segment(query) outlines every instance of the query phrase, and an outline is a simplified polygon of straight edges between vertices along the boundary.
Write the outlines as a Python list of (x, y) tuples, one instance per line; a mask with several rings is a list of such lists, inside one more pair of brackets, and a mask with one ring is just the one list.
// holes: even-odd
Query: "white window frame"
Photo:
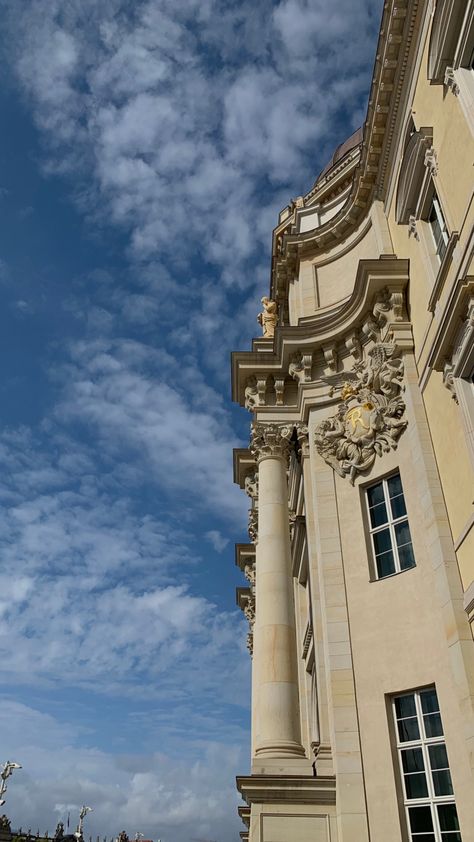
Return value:
[[(430, 806), (434, 831), (434, 842), (443, 842), (442, 832), (439, 823), (437, 807), (441, 805), (456, 805), (454, 793), (450, 796), (437, 796), (435, 792), (429, 754), (429, 747), (433, 745), (444, 745), (447, 754), (446, 743), (440, 714), (442, 733), (439, 737), (427, 737), (425, 733), (423, 713), (421, 702), (421, 692), (432, 689), (436, 692), (436, 688), (432, 686), (397, 694), (392, 697), (392, 713), (395, 730), (398, 762), (407, 825), (408, 839), (412, 842), (417, 842), (418, 835), (422, 837), (423, 833), (412, 833), (409, 812), (409, 808)], [(423, 798), (407, 798), (405, 787), (405, 775), (403, 767), (402, 750), (420, 748), (422, 752), (428, 796)], [(398, 722), (395, 704), (397, 698), (414, 695), (417, 721), (420, 737), (416, 740), (402, 742), (399, 737)], [(456, 832), (462, 835), (460, 831), (443, 831), (447, 841), (451, 836), (454, 840)], [(450, 772), (449, 759), (446, 769)], [(425, 834), (432, 833), (426, 830)]]
[[(400, 473), (401, 472), (397, 471), (364, 488), (367, 513), (368, 525), (370, 536), (375, 580), (383, 580), (397, 574), (405, 572), (412, 569), (416, 566), (416, 561), (410, 568), (402, 568), (399, 556), (395, 530), (395, 526), (405, 521), (410, 529), (408, 516), (408, 512), (397, 518), (393, 518), (388, 487), (388, 481), (397, 476), (400, 478), (400, 483), (402, 490), (402, 494), (405, 505), (405, 509), (407, 509)], [(374, 540), (374, 534), (388, 528), (389, 529), (391, 542), (391, 548), (393, 555), (395, 566), (395, 570), (391, 573), (384, 576), (379, 576), (377, 565), (377, 555)], [(368, 492), (372, 488), (381, 484), (383, 488), (384, 500), (388, 518), (387, 522), (376, 527), (372, 527)], [(414, 556), (413, 547), (413, 543), (410, 530), (410, 542), (412, 546), (413, 558)]]
[[(427, 220), (429, 225), (434, 245), (435, 245), (435, 253), (440, 263), (441, 264), (445, 256), (449, 240), (449, 236), (445, 219), (437, 193), (434, 190), (430, 206)], [(431, 221), (430, 220), (432, 210), (434, 210), (441, 234), (441, 238), (439, 242), (437, 242)], [(440, 247), (442, 242), (442, 250)]]

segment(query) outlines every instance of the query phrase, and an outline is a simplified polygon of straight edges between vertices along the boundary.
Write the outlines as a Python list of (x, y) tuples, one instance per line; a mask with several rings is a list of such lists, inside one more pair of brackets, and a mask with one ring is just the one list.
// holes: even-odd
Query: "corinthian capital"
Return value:
[(293, 426), (281, 425), (274, 423), (253, 423), (251, 429), (250, 451), (259, 463), (263, 458), (274, 457), (279, 457), (288, 458), (291, 437), (293, 432)]

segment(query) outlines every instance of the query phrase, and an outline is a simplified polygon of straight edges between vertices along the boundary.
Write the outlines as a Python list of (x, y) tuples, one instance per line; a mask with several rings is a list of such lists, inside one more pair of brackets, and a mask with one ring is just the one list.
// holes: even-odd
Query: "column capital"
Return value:
[(278, 458), (288, 459), (291, 438), (293, 433), (293, 425), (284, 425), (273, 423), (263, 423), (253, 422), (251, 426), (251, 435), (249, 449), (257, 461), (257, 463), (266, 458)]

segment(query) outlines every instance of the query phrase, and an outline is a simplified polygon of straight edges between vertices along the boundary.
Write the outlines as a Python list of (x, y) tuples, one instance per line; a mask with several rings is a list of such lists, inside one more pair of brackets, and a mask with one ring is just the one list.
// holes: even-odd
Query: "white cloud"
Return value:
[(229, 539), (223, 536), (219, 530), (210, 530), (204, 534), (205, 536), (210, 542), (216, 551), (220, 553), (227, 547), (229, 543)]
[(236, 733), (230, 732), (226, 743), (211, 740), (197, 752), (193, 745), (195, 736), (188, 731), (188, 743), (181, 757), (174, 757), (162, 750), (130, 754), (112, 754), (93, 745), (80, 747), (81, 731), (68, 720), (62, 721), (33, 707), (3, 699), (0, 711), (3, 753), (14, 758), (24, 766), (10, 779), (7, 795), (7, 808), (14, 827), (48, 830), (51, 836), (57, 822), (71, 814), (71, 831), (75, 829), (80, 807), (83, 803), (93, 806), (94, 812), (87, 816), (84, 835), (116, 836), (120, 830), (126, 829), (132, 839), (138, 829), (149, 838), (162, 838), (163, 842), (189, 842), (190, 838), (198, 836), (231, 842), (238, 833), (239, 823), (236, 813), (237, 797), (232, 779), (233, 769), (243, 762), (242, 741)]
[(131, 15), (121, 1), (70, 3), (66, 11), (60, 1), (32, 0), (22, 16), (15, 3), (13, 31), (17, 72), (51, 151), (49, 164), (87, 180), (86, 200), (89, 206), (101, 206), (112, 220), (128, 229), (133, 254), (140, 259), (174, 254), (177, 244), (191, 256), (197, 250), (225, 270), (231, 253), (235, 268), (267, 245), (254, 226), (265, 194), (261, 187), (266, 180), (289, 187), (303, 176), (310, 182), (318, 163), (317, 144), (324, 145), (337, 122), (338, 109), (357, 112), (368, 85), (367, 58), (374, 38), (378, 0), (344, 1), (328, 11), (327, 3), (286, 0), (276, 5), (266, 1), (257, 9), (248, 1), (234, 8), (217, 1), (178, 4), (152, 0), (139, 3)]

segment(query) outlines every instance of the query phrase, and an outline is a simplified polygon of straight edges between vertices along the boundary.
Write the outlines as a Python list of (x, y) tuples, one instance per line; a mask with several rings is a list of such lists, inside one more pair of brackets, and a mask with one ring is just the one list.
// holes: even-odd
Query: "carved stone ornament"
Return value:
[(427, 168), (432, 176), (435, 177), (438, 175), (438, 160), (436, 151), (433, 146), (426, 150), (424, 158), (424, 163)]
[(251, 499), (255, 503), (258, 497), (258, 471), (256, 470), (246, 475), (244, 482), (244, 489), (246, 493)]
[(293, 431), (293, 426), (287, 425), (281, 425), (274, 423), (263, 423), (253, 422), (251, 426), (251, 435), (249, 449), (253, 456), (259, 461), (263, 458), (268, 457), (281, 457), (288, 458), (290, 445), (289, 444)]
[(308, 426), (300, 422), (299, 421), (296, 425), (296, 429), (299, 452), (302, 457), (309, 457), (309, 441)]
[(264, 309), (258, 314), (257, 319), (262, 328), (263, 336), (265, 338), (269, 338), (273, 339), (278, 319), (278, 309), (277, 302), (265, 296), (261, 300)]
[(254, 411), (259, 405), (259, 395), (257, 385), (257, 379), (253, 376), (247, 379), (247, 383), (244, 394), (245, 395), (244, 402), (245, 408), (250, 411)]
[(457, 403), (459, 402), (456, 390), (455, 380), (454, 375), (454, 367), (451, 361), (446, 361), (443, 370), (443, 383), (450, 392), (453, 400)]
[(453, 67), (447, 66), (445, 72), (444, 81), (444, 85), (449, 89), (450, 89), (455, 96), (459, 96), (460, 90), (459, 86), (456, 81)]
[(408, 221), (408, 237), (413, 236), (417, 240), (419, 240), (419, 237), (417, 229), (417, 222), (415, 214), (410, 214)]
[(289, 372), (290, 376), (297, 381), (302, 383), (307, 382), (311, 382), (311, 374), (313, 358), (313, 352), (302, 353), (301, 351), (297, 351), (290, 357)]
[(249, 537), (252, 543), (258, 543), (258, 510), (255, 506), (249, 509), (248, 530)]
[(396, 355), (396, 345), (378, 342), (369, 352), (366, 360), (354, 366), (353, 373), (341, 389), (342, 401), (339, 405), (336, 414), (320, 422), (315, 431), (315, 445), (318, 452), (329, 465), (342, 477), (349, 476), (352, 485), (357, 475), (370, 469), (377, 457), (397, 446), (398, 439), (408, 424), (404, 418), (405, 404), (402, 398), (403, 386), (403, 360)]

